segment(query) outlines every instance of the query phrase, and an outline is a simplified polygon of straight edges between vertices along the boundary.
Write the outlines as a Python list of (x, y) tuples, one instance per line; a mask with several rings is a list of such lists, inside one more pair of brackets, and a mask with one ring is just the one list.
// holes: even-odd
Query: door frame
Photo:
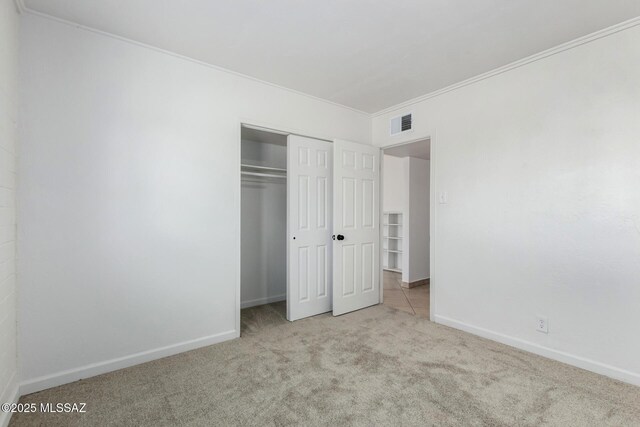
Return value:
[[(238, 222), (238, 228), (236, 232), (238, 244), (236, 256), (237, 261), (235, 303), (235, 337), (239, 338), (241, 334), (241, 292), (242, 258), (241, 235), (242, 229), (242, 183), (241, 174), (242, 154), (241, 150), (242, 146), (242, 128), (245, 127), (263, 131), (285, 135), (296, 135), (325, 141), (333, 143), (333, 139), (329, 137), (315, 135), (311, 132), (280, 125), (267, 123), (242, 117), (239, 117), (237, 122), (235, 140), (237, 141), (236, 156), (237, 175), (235, 184), (238, 196), (237, 202)], [(287, 244), (287, 263), (286, 267), (288, 273), (289, 247)], [(289, 197), (287, 197), (287, 216), (288, 210)], [(287, 272), (287, 290), (288, 288), (288, 274)], [(287, 219), (287, 233), (288, 231), (288, 217)]]
[[(411, 139), (401, 142), (377, 147), (381, 149), (380, 169), (381, 173), (380, 196), (380, 211), (379, 215), (380, 227), (380, 242), (383, 242), (384, 193), (384, 150), (426, 140), (430, 140), (429, 201), (430, 204), (429, 209), (430, 214), (429, 229), (429, 234), (430, 238), (429, 245), (429, 275), (430, 293), (429, 320), (435, 323), (436, 288), (435, 284), (436, 236), (436, 204), (437, 200), (436, 193), (436, 169), (434, 160), (435, 156), (434, 143), (434, 138), (430, 135)], [(380, 262), (380, 303), (383, 304), (384, 284), (384, 275), (383, 262), (384, 255), (381, 243), (379, 252)]]

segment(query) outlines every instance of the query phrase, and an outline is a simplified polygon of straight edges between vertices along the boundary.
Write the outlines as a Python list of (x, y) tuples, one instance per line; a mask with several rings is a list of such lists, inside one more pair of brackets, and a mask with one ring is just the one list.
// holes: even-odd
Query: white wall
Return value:
[(21, 126), (18, 254), (20, 285), (19, 329), (23, 387), (26, 392), (187, 349), (234, 337), (238, 335), (236, 312), (240, 274), (240, 120), (320, 137), (369, 142), (371, 129), (368, 115), (148, 48), (36, 16), (25, 15), (22, 22), (21, 41), (24, 121)]
[(405, 193), (407, 185), (404, 175), (404, 158), (388, 155), (383, 155), (383, 211), (403, 212), (405, 208)]
[(389, 254), (389, 256), (400, 256), (400, 265), (402, 281), (407, 282), (409, 275), (409, 259), (407, 255), (409, 250), (409, 243), (408, 236), (410, 232), (407, 217), (409, 210), (409, 195), (410, 191), (409, 184), (409, 158), (387, 155), (383, 155), (383, 211), (388, 212), (400, 212), (403, 216), (403, 224), (399, 231), (402, 233), (401, 247), (402, 254), (394, 255)]
[[(18, 102), (18, 44), (19, 16), (12, 0), (0, 0), (0, 403), (13, 402), (17, 397), (17, 345), (16, 316), (17, 300), (16, 277), (16, 213), (16, 161)], [(0, 426), (4, 426), (9, 422), (9, 414), (0, 411)]]
[(406, 278), (403, 270), (403, 281), (409, 283), (415, 282), (429, 278), (429, 183), (429, 161), (417, 158), (405, 157), (407, 164), (406, 170), (409, 194), (407, 198), (407, 215), (405, 219), (408, 232), (406, 238), (406, 257), (408, 265), (406, 271)]
[[(242, 184), (241, 221), (241, 300), (243, 308), (286, 299), (286, 248), (287, 188), (285, 179), (263, 179), (258, 182), (243, 180)], [(242, 163), (282, 168), (287, 167), (287, 145), (281, 145), (242, 140)]]
[[(432, 136), (432, 175), (436, 192), (448, 191), (448, 203), (434, 205), (435, 221), (435, 264), (431, 266), (433, 313), (438, 321), (640, 385), (640, 341), (638, 337), (640, 289), (640, 54), (640, 27), (636, 26), (559, 53), (375, 117), (373, 123), (374, 145), (382, 146)], [(415, 129), (410, 135), (393, 138), (388, 136), (389, 119), (407, 111), (413, 111)], [(535, 332), (536, 315), (549, 316), (549, 335)]]

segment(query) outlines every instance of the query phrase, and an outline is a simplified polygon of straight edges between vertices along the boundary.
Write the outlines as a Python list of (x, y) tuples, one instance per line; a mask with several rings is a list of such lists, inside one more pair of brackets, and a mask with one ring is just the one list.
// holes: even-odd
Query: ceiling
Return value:
[(426, 160), (430, 159), (430, 139), (423, 139), (425, 140), (417, 141), (412, 143), (399, 145), (391, 148), (384, 149), (384, 154), (393, 156), (398, 157), (412, 157)]
[(370, 113), (376, 112), (415, 97), (434, 91), (601, 29), (640, 15), (640, 0), (320, 0), (316, 1), (276, 0), (23, 0), (27, 8), (167, 50)]

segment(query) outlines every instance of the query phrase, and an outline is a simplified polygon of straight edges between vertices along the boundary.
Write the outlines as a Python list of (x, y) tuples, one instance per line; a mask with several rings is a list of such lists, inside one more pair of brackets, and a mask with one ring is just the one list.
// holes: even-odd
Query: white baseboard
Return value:
[(640, 386), (640, 374), (636, 373), (561, 351), (542, 346), (534, 343), (475, 326), (453, 319), (438, 315), (435, 315), (435, 322), (495, 341), (551, 359), (603, 375), (638, 386)]
[(406, 282), (402, 281), (400, 285), (404, 288), (411, 288), (416, 287), (422, 285), (426, 285), (431, 280), (428, 278), (422, 278), (424, 279), (420, 279), (414, 280), (410, 282)]
[[(20, 395), (19, 391), (19, 387), (17, 383), (17, 373), (14, 374), (9, 381), (0, 399), (0, 404), (9, 403), (17, 403), (19, 399)], [(4, 412), (0, 411), (0, 427), (8, 427), (12, 414), (11, 412)]]
[(187, 351), (211, 345), (239, 337), (239, 331), (233, 330), (229, 331), (171, 345), (126, 356), (92, 364), (24, 381), (20, 383), (20, 395), (28, 394), (87, 378), (110, 372), (170, 356)]
[(244, 301), (241, 302), (241, 308), (247, 308), (255, 306), (267, 304), (286, 300), (286, 294), (277, 295), (268, 297)]

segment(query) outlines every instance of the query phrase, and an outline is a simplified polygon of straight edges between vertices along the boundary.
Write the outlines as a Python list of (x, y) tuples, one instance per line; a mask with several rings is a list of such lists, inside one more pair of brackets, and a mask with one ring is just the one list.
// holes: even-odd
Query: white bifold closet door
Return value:
[(288, 236), (287, 319), (291, 321), (331, 311), (332, 307), (332, 177), (332, 144), (328, 142), (290, 134), (288, 141), (287, 183), (288, 187)]
[(335, 237), (333, 249), (333, 314), (338, 315), (380, 303), (380, 287), (379, 274), (380, 250), (379, 246), (380, 238), (379, 219), (380, 203), (379, 199), (380, 165), (380, 152), (378, 148), (346, 141), (336, 140), (333, 145), (334, 166), (333, 175), (333, 225)]
[(287, 318), (291, 321), (331, 311), (335, 316), (379, 303), (380, 291), (379, 276), (380, 242), (379, 221), (379, 209), (380, 152), (378, 148), (346, 141), (337, 140), (333, 143), (290, 134), (288, 141), (287, 183), (288, 187), (288, 215)]

